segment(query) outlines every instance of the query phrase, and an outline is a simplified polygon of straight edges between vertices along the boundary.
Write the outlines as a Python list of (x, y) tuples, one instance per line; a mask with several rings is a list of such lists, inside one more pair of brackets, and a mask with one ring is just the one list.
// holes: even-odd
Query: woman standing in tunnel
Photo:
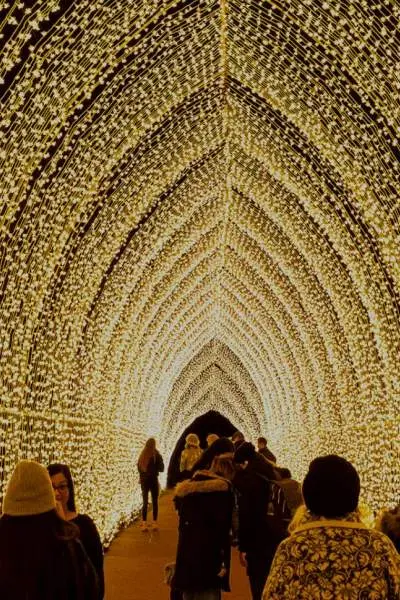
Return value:
[(164, 471), (164, 465), (162, 457), (156, 448), (156, 442), (154, 438), (149, 438), (146, 443), (139, 457), (137, 465), (140, 477), (140, 483), (143, 497), (142, 516), (142, 522), (141, 527), (142, 531), (147, 531), (149, 527), (147, 522), (148, 502), (149, 491), (151, 494), (153, 520), (152, 528), (157, 530), (159, 484), (158, 477), (159, 473)]

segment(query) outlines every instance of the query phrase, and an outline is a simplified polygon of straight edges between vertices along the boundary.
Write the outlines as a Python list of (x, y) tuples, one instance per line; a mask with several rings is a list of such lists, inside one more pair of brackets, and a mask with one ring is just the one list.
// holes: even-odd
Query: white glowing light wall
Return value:
[(80, 507), (93, 515), (106, 541), (140, 504), (135, 463), (146, 438), (154, 434), (167, 460), (179, 436), (192, 420), (211, 409), (219, 410), (252, 439), (265, 433), (278, 457), (301, 479), (310, 460), (320, 453), (339, 452), (351, 459), (362, 474), (363, 498), (374, 508), (396, 501), (399, 487), (400, 234), (400, 188), (398, 44), (400, 5), (396, 0), (380, 4), (294, 0), (271, 3), (252, 0), (119, 1), (82, 0), (68, 3), (46, 0), (30, 8), (23, 2), (0, 4), (1, 31), (0, 114), (1, 368), (0, 496), (17, 458), (31, 456), (45, 463), (55, 459), (69, 462), (75, 474)]

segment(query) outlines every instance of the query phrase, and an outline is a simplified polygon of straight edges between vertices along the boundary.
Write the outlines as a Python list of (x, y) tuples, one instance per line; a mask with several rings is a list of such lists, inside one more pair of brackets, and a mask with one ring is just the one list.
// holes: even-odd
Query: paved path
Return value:
[[(159, 515), (159, 522), (160, 528), (158, 532), (142, 533), (137, 522), (119, 534), (107, 552), (105, 559), (106, 600), (169, 600), (169, 588), (163, 581), (163, 570), (166, 563), (174, 561), (175, 557), (177, 538), (177, 517), (173, 507), (171, 491), (160, 496)], [(231, 581), (232, 592), (223, 594), (224, 600), (250, 600), (251, 596), (245, 571), (239, 564), (237, 549), (232, 549), (232, 558)]]

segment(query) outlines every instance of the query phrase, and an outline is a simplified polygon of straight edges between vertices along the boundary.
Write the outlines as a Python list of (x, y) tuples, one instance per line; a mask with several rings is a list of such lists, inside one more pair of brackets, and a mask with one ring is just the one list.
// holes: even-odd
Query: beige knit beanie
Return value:
[(12, 516), (20, 516), (35, 515), (47, 512), (56, 507), (55, 498), (50, 477), (45, 467), (35, 461), (21, 460), (16, 466), (14, 471), (9, 481), (2, 508), (4, 514)]

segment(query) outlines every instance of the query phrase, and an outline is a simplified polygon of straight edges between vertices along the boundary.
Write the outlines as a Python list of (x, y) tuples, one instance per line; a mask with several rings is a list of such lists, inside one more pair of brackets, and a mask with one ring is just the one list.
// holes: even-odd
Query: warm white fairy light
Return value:
[(399, 201), (400, 89), (397, 60), (400, 7), (398, 0), (373, 5), (367, 2), (291, 0), (274, 3), (251, 0), (127, 0), (70, 2), (68, 8), (54, 0), (46, 0), (31, 8), (22, 1), (0, 2), (1, 94), (0, 151), (1, 320), (0, 493), (18, 457), (67, 460), (75, 471), (81, 506), (92, 513), (107, 541), (140, 503), (134, 462), (146, 436), (156, 435), (166, 458), (190, 421), (213, 407), (252, 437), (265, 432), (281, 461), (289, 465), (299, 479), (315, 454), (336, 450), (353, 459), (362, 474), (366, 502), (375, 508), (395, 501), (399, 487), (399, 441), (400, 259)]

